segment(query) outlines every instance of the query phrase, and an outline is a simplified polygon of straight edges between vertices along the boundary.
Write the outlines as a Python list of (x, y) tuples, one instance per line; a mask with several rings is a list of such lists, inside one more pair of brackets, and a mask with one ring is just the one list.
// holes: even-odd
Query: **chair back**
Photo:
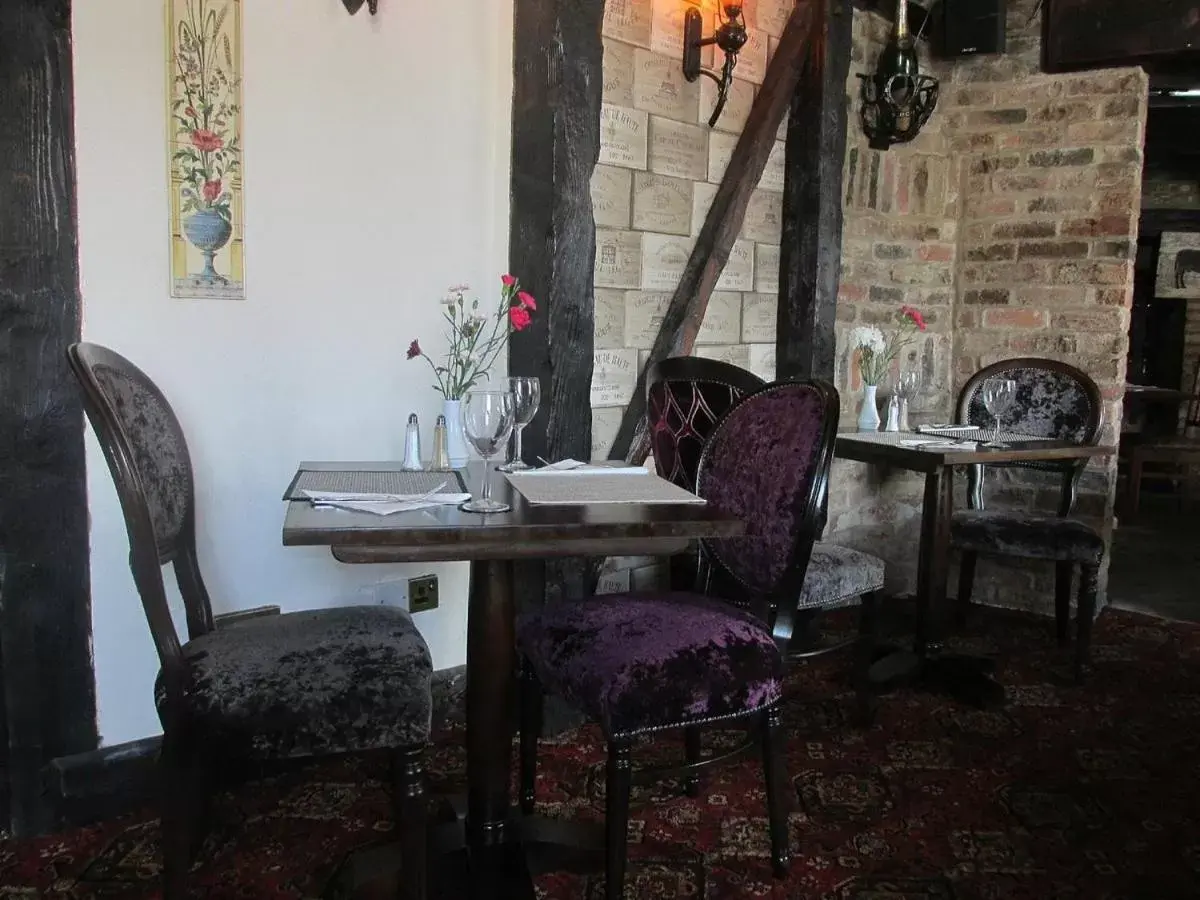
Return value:
[(647, 379), (647, 413), (652, 453), (659, 476), (689, 491), (695, 491), (698, 466), (703, 449), (718, 421), (743, 397), (761, 388), (766, 383), (757, 376), (736, 366), (716, 360), (693, 357), (676, 357), (663, 360), (651, 367)]
[[(1102, 420), (1102, 395), (1094, 379), (1076, 367), (1056, 360), (1036, 358), (1017, 358), (999, 362), (984, 368), (971, 377), (960, 394), (958, 401), (958, 419), (960, 423), (990, 428), (995, 421), (983, 402), (983, 386), (990, 379), (998, 376), (1012, 379), (1016, 385), (1015, 397), (1010, 407), (1002, 416), (1003, 431), (1044, 438), (1094, 444), (1098, 441)], [(1074, 505), (1079, 480), (1087, 460), (1068, 460), (1059, 462), (1012, 463), (1000, 467), (1018, 467), (1054, 472), (1062, 475), (1062, 494), (1059, 515), (1068, 515)], [(968, 479), (968, 501), (972, 509), (983, 509), (984, 466), (971, 466)]]
[(1191, 397), (1188, 404), (1184, 426), (1185, 433), (1190, 429), (1200, 428), (1200, 358), (1198, 358), (1194, 368), (1191, 389)]
[(133, 363), (106, 347), (78, 342), (67, 349), (68, 362), (83, 390), (85, 411), (95, 431), (114, 480), (129, 536), (131, 569), (170, 690), (171, 678), (182, 660), (179, 639), (171, 617), (161, 567), (172, 562), (186, 609), (189, 637), (194, 638), (214, 630), (211, 604), (199, 570), (195, 541), (195, 504), (192, 468), (185, 438), (172, 408), (154, 382)]
[(821, 505), (827, 487), (839, 417), (839, 398), (835, 387), (822, 381), (795, 381), (774, 382), (743, 398), (718, 422), (703, 452), (699, 466), (697, 492), (715, 509), (743, 520), (748, 528), (743, 537), (706, 541), (703, 545), (706, 560), (723, 582), (737, 584), (748, 602), (729, 601), (748, 606), (766, 622), (773, 616), (776, 639), (790, 639), (792, 621), (818, 531)]

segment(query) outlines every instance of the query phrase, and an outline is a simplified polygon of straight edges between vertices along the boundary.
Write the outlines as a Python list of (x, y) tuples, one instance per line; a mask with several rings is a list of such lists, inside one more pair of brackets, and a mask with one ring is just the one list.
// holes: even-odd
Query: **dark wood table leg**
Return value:
[(944, 644), (948, 610), (946, 589), (949, 567), (949, 530), (953, 509), (953, 469), (947, 469), (927, 473), (923, 502), (918, 572), (916, 633), (913, 650), (894, 653), (872, 665), (869, 678), (876, 684), (892, 684), (898, 681), (911, 681), (924, 690), (948, 695), (977, 707), (989, 707), (1004, 702), (1003, 688), (990, 677), (995, 664), (986, 658), (944, 653)]

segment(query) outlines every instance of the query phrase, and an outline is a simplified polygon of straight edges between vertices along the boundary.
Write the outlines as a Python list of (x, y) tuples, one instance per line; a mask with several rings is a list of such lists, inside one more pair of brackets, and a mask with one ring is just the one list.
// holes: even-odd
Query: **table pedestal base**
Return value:
[(948, 696), (957, 701), (982, 709), (996, 708), (1005, 702), (1004, 688), (992, 676), (995, 669), (995, 663), (989, 658), (948, 653), (920, 655), (913, 650), (897, 649), (879, 658), (871, 667), (868, 676), (872, 684), (883, 691), (904, 684), (932, 693)]

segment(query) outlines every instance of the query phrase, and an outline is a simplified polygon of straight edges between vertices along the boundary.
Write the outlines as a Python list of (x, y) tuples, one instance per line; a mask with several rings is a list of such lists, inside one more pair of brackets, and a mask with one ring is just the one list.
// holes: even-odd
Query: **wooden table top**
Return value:
[(900, 432), (848, 432), (838, 434), (835, 452), (837, 458), (891, 466), (919, 472), (931, 472), (951, 466), (1084, 459), (1114, 455), (1116, 448), (1102, 445), (1086, 445), (1065, 441), (1036, 440), (1007, 442), (1003, 448), (987, 448), (968, 441), (958, 446), (915, 447), (902, 445), (901, 440), (922, 439), (936, 440), (937, 436)]
[[(386, 516), (329, 508), (317, 508), (306, 501), (288, 501), (282, 536), (284, 546), (330, 546), (335, 556), (345, 562), (455, 561), (479, 559), (525, 559), (569, 556), (661, 555), (680, 551), (694, 539), (737, 536), (745, 531), (745, 523), (699, 504), (596, 504), (580, 506), (535, 506), (527, 503), (499, 472), (492, 475), (493, 498), (513, 505), (510, 512), (485, 515), (470, 513), (448, 506)], [(305, 462), (299, 468), (318, 471), (398, 471), (399, 462)], [(483, 466), (478, 462), (462, 473), (470, 489), (477, 489)]]

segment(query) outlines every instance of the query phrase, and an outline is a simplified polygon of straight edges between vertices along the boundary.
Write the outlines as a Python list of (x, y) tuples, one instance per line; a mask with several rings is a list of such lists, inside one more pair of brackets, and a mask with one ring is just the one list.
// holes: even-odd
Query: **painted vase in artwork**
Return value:
[(232, 225), (217, 209), (199, 209), (184, 220), (183, 226), (186, 237), (203, 254), (204, 268), (195, 278), (210, 283), (225, 283), (226, 279), (217, 272), (214, 265), (215, 255), (226, 245), (232, 234)]

